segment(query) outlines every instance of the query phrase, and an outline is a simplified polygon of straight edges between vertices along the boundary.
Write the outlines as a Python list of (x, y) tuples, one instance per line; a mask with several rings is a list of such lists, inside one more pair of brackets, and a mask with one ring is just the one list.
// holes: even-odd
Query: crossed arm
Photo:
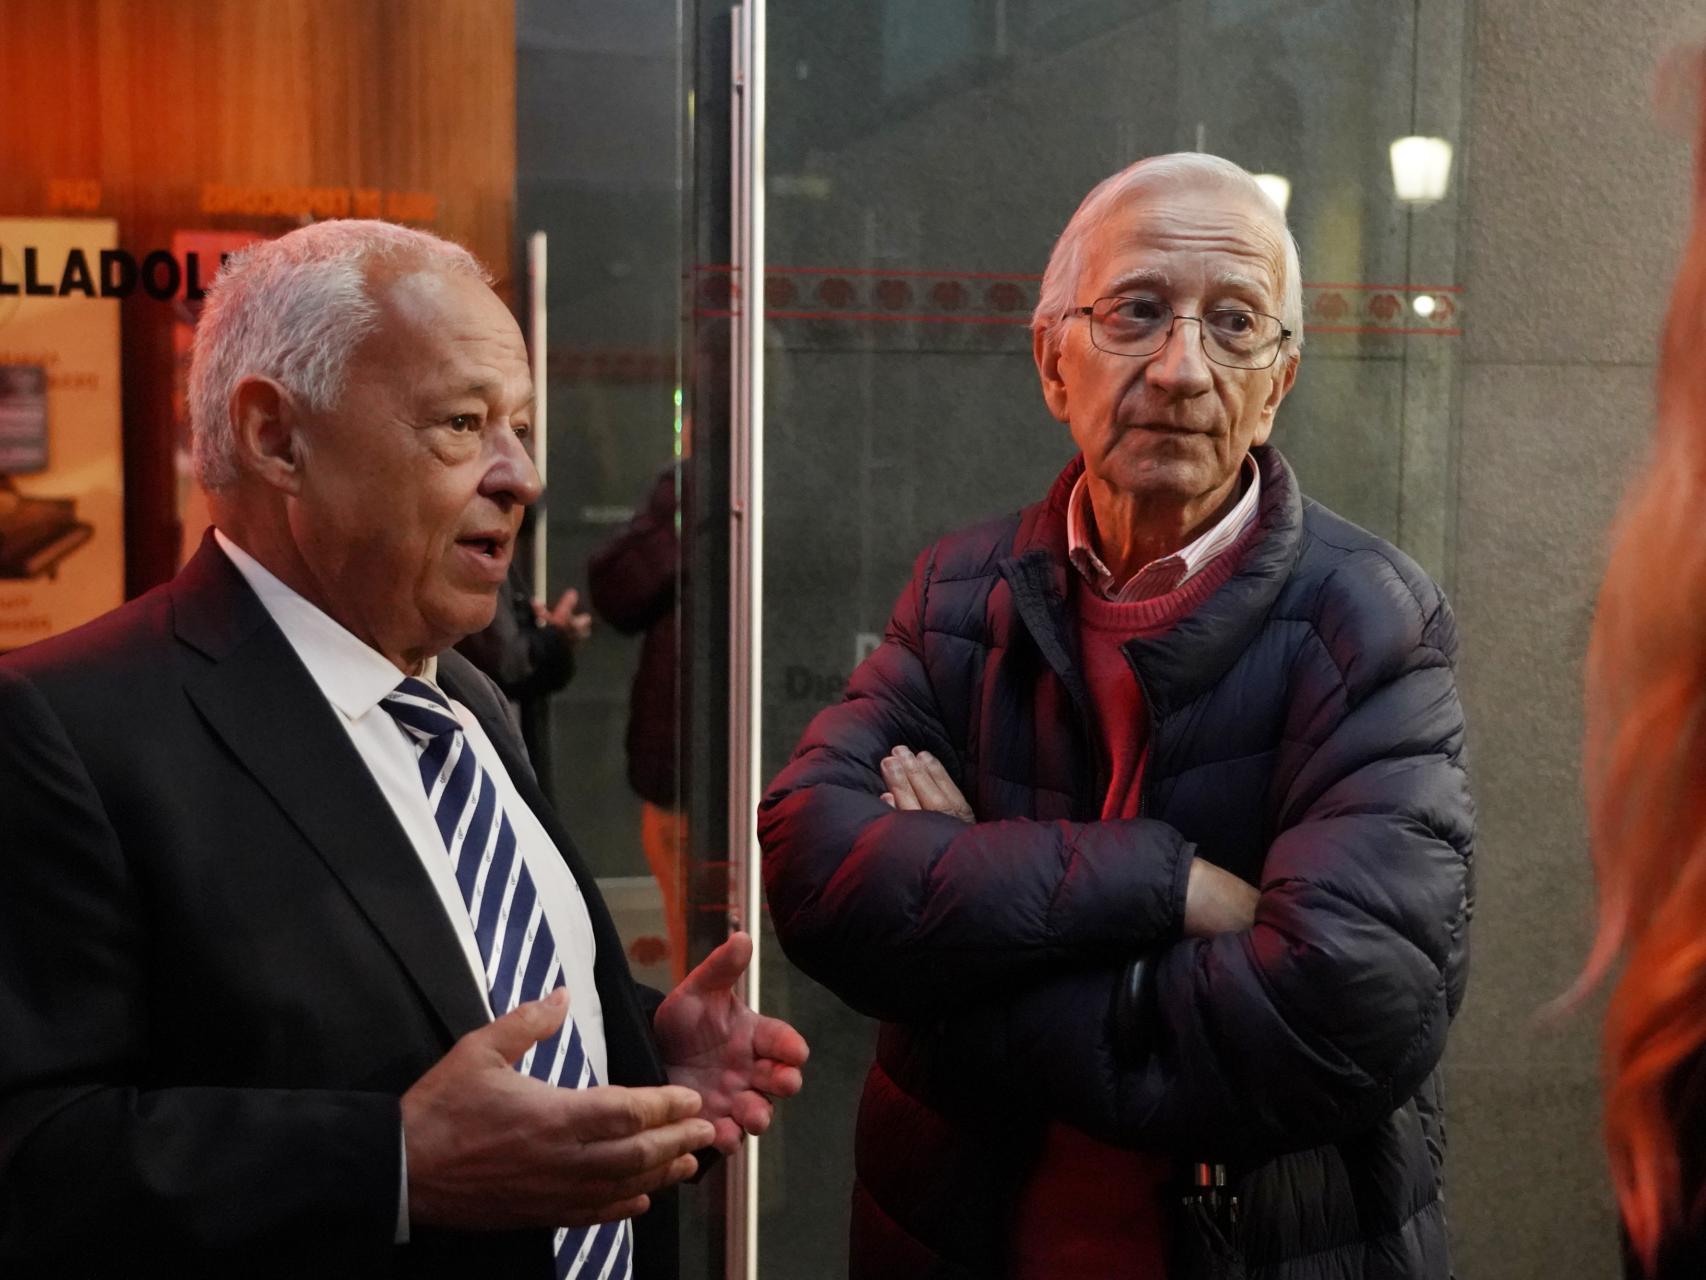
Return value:
[[(878, 766), (888, 790), (880, 795), (882, 802), (899, 811), (941, 813), (968, 824), (976, 821), (973, 811), (941, 762), (928, 751), (916, 752), (899, 743)], [(1249, 928), (1254, 922), (1258, 891), (1244, 880), (1208, 862), (1193, 857), (1188, 874), (1182, 926), (1184, 936), (1205, 938)]]
[(1340, 705), (1280, 798), (1258, 888), (1212, 866), (1175, 827), (1149, 819), (1092, 822), (968, 821), (950, 741), (924, 700), (929, 691), (904, 599), (888, 642), (854, 675), (846, 701), (819, 714), (760, 811), (773, 920), (790, 957), (858, 1010), (925, 1030), (940, 1053), (964, 1062), (951, 1076), (1120, 1144), (1220, 1158), (1312, 1146), (1363, 1130), (1402, 1103), (1436, 1065), (1465, 983), (1472, 809), (1461, 764), (1462, 718), (1448, 661), (1449, 615), (1435, 615), (1414, 652), (1379, 654), (1380, 671)]

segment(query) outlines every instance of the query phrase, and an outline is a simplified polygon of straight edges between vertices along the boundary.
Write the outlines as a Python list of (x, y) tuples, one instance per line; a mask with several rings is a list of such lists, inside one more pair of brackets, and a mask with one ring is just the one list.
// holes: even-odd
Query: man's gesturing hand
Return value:
[(752, 958), (752, 940), (747, 934), (736, 932), (723, 942), (667, 996), (654, 1015), (653, 1026), (671, 1082), (694, 1089), (704, 1102), (700, 1115), (715, 1125), (715, 1146), (726, 1154), (737, 1150), (743, 1133), (762, 1134), (772, 1121), (773, 1098), (793, 1096), (803, 1085), (801, 1070), (810, 1052), (805, 1040), (789, 1023), (756, 1014), (732, 990)]
[(906, 745), (899, 745), (880, 763), (882, 778), (889, 789), (881, 795), (884, 802), (899, 810), (945, 813), (968, 823), (975, 821), (973, 811), (941, 762), (928, 752), (914, 753)]
[(689, 1178), (698, 1166), (691, 1152), (713, 1141), (713, 1125), (697, 1117), (699, 1096), (684, 1088), (559, 1087), (518, 1073), (513, 1066), (533, 1044), (553, 1036), (567, 1014), (567, 991), (561, 987), (544, 1000), (524, 1005), (464, 1037), (401, 1097), (410, 1217), (413, 1223), (466, 1228), (571, 1227), (635, 1216), (649, 1208), (648, 1193)]

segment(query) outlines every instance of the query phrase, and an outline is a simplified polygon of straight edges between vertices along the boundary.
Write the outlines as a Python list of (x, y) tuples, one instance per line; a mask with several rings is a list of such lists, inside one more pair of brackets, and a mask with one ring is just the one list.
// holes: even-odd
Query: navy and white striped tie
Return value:
[[(494, 782), (475, 757), (472, 746), (443, 694), (429, 682), (408, 676), (381, 703), (415, 744), (421, 777), (475, 933), (494, 1017), (503, 1015), (525, 1001), (540, 999), (565, 982), (562, 966), (532, 878), (517, 846), (514, 829), (498, 798)], [(558, 1229), (553, 1240), (559, 1280), (631, 1280), (632, 1221)], [(598, 1083), (572, 1017), (566, 1017), (559, 1033), (531, 1048), (516, 1066), (519, 1071), (564, 1087), (587, 1087)]]

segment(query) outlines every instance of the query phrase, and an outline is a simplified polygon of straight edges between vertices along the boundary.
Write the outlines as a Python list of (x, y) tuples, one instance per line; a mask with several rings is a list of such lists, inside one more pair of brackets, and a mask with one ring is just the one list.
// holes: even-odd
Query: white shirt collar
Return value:
[[(220, 530), (214, 530), (217, 543), (260, 600), (328, 700), (351, 721), (361, 718), (399, 685), (403, 675), (396, 666), (278, 578)], [(418, 678), (436, 682), (436, 656), (427, 659)]]
[(1258, 516), (1260, 495), (1260, 471), (1252, 455), (1246, 454), (1243, 467), (1248, 482), (1240, 499), (1219, 522), (1181, 549), (1146, 565), (1123, 584), (1115, 584), (1111, 571), (1095, 552), (1092, 531), (1093, 517), (1085, 474), (1080, 475), (1071, 492), (1068, 509), (1068, 557), (1087, 581), (1103, 596), (1116, 602), (1143, 599), (1175, 589), (1196, 575), (1237, 540)]

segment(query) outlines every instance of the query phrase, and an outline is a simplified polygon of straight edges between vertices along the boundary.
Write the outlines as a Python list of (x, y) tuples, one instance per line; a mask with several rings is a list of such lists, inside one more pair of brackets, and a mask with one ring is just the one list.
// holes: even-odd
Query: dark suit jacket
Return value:
[[(174, 581), (75, 632), (0, 658), (0, 1275), (109, 1275), (549, 1277), (548, 1233), (416, 1233), (412, 1245), (395, 1248), (401, 1093), (487, 1014), (432, 883), (329, 704), (244, 580), (210, 538)], [(440, 683), (478, 715), (516, 785), (565, 856), (591, 912), (612, 1083), (649, 1086), (665, 1079), (648, 1024), (655, 1005), (636, 987), (594, 882), (538, 791), (498, 692), (462, 658), (440, 658)], [(668, 1195), (637, 1224), (637, 1276), (676, 1274), (675, 1203)]]

